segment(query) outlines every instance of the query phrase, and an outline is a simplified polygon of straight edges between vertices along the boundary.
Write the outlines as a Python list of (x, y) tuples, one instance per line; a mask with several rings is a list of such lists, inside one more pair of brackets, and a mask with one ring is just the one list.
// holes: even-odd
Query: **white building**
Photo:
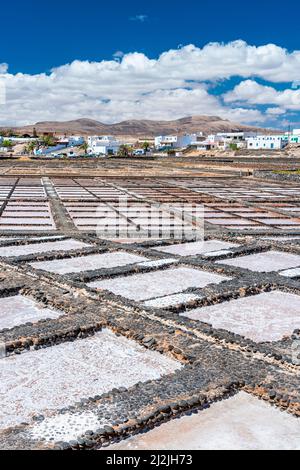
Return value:
[(289, 141), (288, 136), (280, 135), (257, 135), (259, 136), (248, 138), (247, 141), (247, 149), (251, 149), (258, 150), (262, 149), (275, 150), (282, 149), (287, 145)]
[(121, 144), (120, 142), (115, 139), (115, 137), (111, 136), (89, 136), (88, 139), (88, 153), (90, 154), (101, 155), (112, 155), (117, 153)]
[(225, 150), (229, 147), (229, 143), (223, 140), (222, 137), (217, 135), (211, 134), (212, 135), (208, 135), (206, 139), (204, 139), (194, 142), (191, 143), (192, 147), (196, 149), (201, 151), (204, 150)]
[(63, 143), (67, 146), (78, 146), (82, 145), (85, 141), (85, 140), (83, 136), (76, 135), (78, 136), (71, 135), (73, 136), (65, 136), (58, 138), (58, 143)]
[(194, 133), (196, 134), (176, 135), (171, 135), (159, 136), (155, 137), (155, 147), (156, 149), (160, 149), (165, 147), (172, 148), (182, 148), (187, 147), (197, 140), (197, 138), (203, 133), (197, 133), (199, 134)]
[(248, 138), (250, 138), (254, 137), (258, 134), (254, 132), (225, 132), (223, 133), (216, 133), (217, 137), (220, 137), (223, 141), (232, 143), (236, 143), (244, 141)]
[(293, 129), (292, 134), (291, 136), (288, 132), (287, 134), (289, 135), (289, 141), (290, 143), (299, 144), (300, 142), (300, 129)]

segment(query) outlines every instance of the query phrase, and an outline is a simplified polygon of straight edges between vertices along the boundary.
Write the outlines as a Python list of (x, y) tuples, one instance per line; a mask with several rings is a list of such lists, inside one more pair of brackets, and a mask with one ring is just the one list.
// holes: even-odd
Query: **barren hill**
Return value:
[(106, 134), (120, 136), (130, 136), (151, 137), (162, 134), (183, 133), (197, 132), (201, 131), (205, 133), (227, 132), (240, 131), (251, 131), (266, 132), (266, 129), (240, 124), (223, 119), (217, 116), (192, 116), (170, 121), (138, 120), (129, 120), (113, 124), (105, 124), (95, 120), (84, 118), (65, 122), (51, 121), (39, 122), (35, 124), (12, 129), (17, 133), (22, 134), (28, 133), (32, 135), (34, 127), (38, 133), (49, 132), (53, 132), (57, 134), (72, 134), (95, 135)]

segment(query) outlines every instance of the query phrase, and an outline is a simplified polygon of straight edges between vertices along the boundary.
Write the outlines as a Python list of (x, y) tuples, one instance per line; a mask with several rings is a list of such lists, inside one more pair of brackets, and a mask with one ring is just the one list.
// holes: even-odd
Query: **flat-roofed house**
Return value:
[(90, 154), (101, 155), (105, 156), (106, 155), (113, 155), (117, 153), (119, 149), (121, 144), (115, 137), (111, 136), (88, 136), (88, 153)]
[(247, 149), (259, 150), (263, 149), (272, 150), (280, 150), (284, 148), (288, 145), (289, 141), (288, 136), (284, 135), (257, 135), (259, 136), (252, 137), (247, 139)]

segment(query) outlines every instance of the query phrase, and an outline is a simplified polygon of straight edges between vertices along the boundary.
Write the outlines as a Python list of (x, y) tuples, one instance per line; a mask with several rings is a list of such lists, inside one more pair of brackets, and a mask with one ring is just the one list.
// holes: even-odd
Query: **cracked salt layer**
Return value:
[(219, 283), (226, 280), (232, 279), (221, 275), (190, 268), (175, 268), (159, 271), (125, 277), (98, 281), (93, 281), (87, 285), (93, 288), (97, 288), (106, 289), (116, 294), (135, 300), (147, 300), (152, 298), (181, 292), (188, 288), (195, 287), (201, 288), (206, 286), (211, 283)]
[(238, 257), (238, 258), (222, 260), (223, 261), (217, 261), (216, 264), (224, 264), (243, 268), (248, 269), (252, 271), (264, 272), (268, 272), (282, 270), (288, 268), (296, 267), (300, 265), (300, 256), (288, 253), (276, 251), (271, 251)]
[(180, 363), (154, 351), (147, 350), (133, 341), (123, 337), (118, 337), (109, 330), (103, 330), (93, 336), (83, 339), (79, 339), (74, 342), (66, 343), (1, 359), (0, 378), (0, 393), (1, 397), (0, 420), (0, 428), (6, 428), (30, 420), (33, 415), (40, 414), (45, 414), (73, 404), (82, 398), (98, 395), (122, 386), (130, 387), (140, 381), (155, 380), (166, 374), (170, 374), (182, 367)]
[(162, 308), (184, 304), (191, 301), (201, 299), (202, 297), (198, 295), (194, 294), (182, 293), (184, 294), (178, 294), (170, 295), (146, 301), (144, 303), (145, 306), (157, 308)]
[(148, 261), (146, 257), (140, 256), (124, 252), (108, 252), (110, 253), (99, 254), (95, 254), (73, 258), (41, 262), (30, 263), (32, 267), (60, 274), (72, 273), (90, 270), (102, 269), (103, 268), (110, 268), (132, 264), (144, 261)]
[(240, 246), (236, 244), (223, 241), (215, 240), (211, 240), (207, 241), (198, 241), (189, 243), (179, 244), (169, 246), (154, 248), (159, 251), (185, 256), (201, 254), (205, 254), (211, 252), (215, 250), (220, 250)]
[(286, 412), (283, 412), (256, 398), (243, 392), (241, 392), (233, 397), (213, 404), (208, 408), (193, 415), (170, 421), (145, 433), (137, 435), (106, 448), (105, 450), (114, 451), (125, 450), (129, 451), (140, 450), (264, 450), (300, 450), (300, 420)]
[(65, 250), (72, 250), (79, 249), (91, 246), (85, 243), (70, 239), (71, 240), (56, 241), (43, 243), (23, 245), (4, 247), (0, 248), (0, 257), (20, 256), (23, 255), (54, 251)]
[(18, 325), (24, 324), (28, 322), (36, 322), (42, 319), (51, 318), (57, 318), (64, 313), (47, 308), (43, 308), (36, 302), (30, 299), (20, 295), (17, 296), (0, 298), (0, 330), (7, 328), (12, 328)]
[(221, 328), (241, 335), (251, 339), (256, 342), (275, 341), (279, 340), (286, 335), (290, 336), (295, 329), (300, 327), (300, 296), (293, 294), (277, 291), (273, 291), (248, 297), (236, 299), (209, 306), (199, 308), (184, 312), (180, 315), (196, 320), (211, 324), (216, 328)]

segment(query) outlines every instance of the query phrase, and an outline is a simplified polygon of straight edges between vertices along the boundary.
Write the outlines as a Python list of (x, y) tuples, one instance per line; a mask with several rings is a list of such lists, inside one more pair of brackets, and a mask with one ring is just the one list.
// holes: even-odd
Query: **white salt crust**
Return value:
[(32, 415), (41, 414), (45, 415), (68, 405), (72, 405), (83, 397), (88, 397), (102, 394), (120, 386), (129, 387), (140, 381), (157, 379), (163, 375), (171, 373), (181, 368), (181, 364), (154, 351), (147, 350), (135, 342), (122, 337), (118, 337), (108, 330), (104, 330), (93, 336), (73, 342), (67, 342), (54, 346), (1, 359), (0, 378), (0, 394), (1, 398), (0, 419), (0, 429), (16, 425), (22, 422), (31, 420)]

